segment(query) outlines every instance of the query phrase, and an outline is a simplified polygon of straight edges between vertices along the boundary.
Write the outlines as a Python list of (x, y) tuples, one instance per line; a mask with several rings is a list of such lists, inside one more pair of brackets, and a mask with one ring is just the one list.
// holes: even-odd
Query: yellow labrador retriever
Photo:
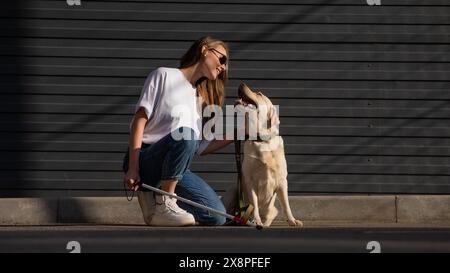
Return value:
[[(296, 220), (292, 214), (289, 203), (288, 198), (287, 166), (284, 151), (284, 145), (282, 137), (278, 135), (279, 120), (277, 112), (271, 101), (264, 95), (260, 92), (254, 92), (243, 83), (239, 86), (238, 95), (239, 99), (235, 102), (244, 108), (246, 112), (250, 112), (249, 119), (248, 132), (251, 136), (251, 132), (256, 126), (259, 140), (245, 140), (244, 147), (242, 168), (244, 191), (244, 201), (253, 205), (254, 209), (253, 214), (253, 218), (256, 223), (267, 227), (271, 225), (278, 212), (274, 205), (275, 200), (277, 196), (290, 226), (304, 226), (300, 220)], [(256, 115), (251, 115), (252, 111)]]

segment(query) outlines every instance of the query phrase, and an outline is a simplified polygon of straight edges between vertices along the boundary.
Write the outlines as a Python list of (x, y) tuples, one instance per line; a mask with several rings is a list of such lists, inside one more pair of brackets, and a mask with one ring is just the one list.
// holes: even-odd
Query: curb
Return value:
[[(346, 196), (338, 195), (336, 196), (293, 196), (289, 197), (291, 208), (295, 217), (304, 221), (339, 225), (346, 224), (363, 223), (368, 225), (381, 224), (394, 224), (409, 225), (432, 224), (436, 226), (450, 225), (450, 195), (392, 195)], [(145, 225), (140, 209), (137, 198), (129, 202), (123, 197), (75, 197), (71, 198), (0, 198), (0, 225), (50, 225), (74, 223), (108, 225)], [(283, 216), (280, 209), (276, 221), (283, 221)]]

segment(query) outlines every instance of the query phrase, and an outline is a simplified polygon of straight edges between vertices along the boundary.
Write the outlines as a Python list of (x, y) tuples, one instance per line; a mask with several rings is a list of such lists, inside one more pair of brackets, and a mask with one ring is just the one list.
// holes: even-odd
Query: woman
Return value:
[[(228, 57), (229, 51), (227, 45), (221, 41), (208, 36), (197, 40), (182, 57), (179, 68), (159, 68), (152, 72), (147, 78), (135, 110), (135, 114), (130, 127), (129, 149), (124, 159), (124, 181), (132, 190), (137, 191), (141, 181), (152, 186), (159, 187), (163, 190), (216, 209), (225, 212), (223, 204), (214, 191), (206, 182), (189, 170), (189, 166), (195, 153), (205, 155), (230, 144), (234, 140), (214, 140), (210, 142), (200, 141), (202, 120), (197, 110), (213, 104), (222, 106), (224, 102), (225, 84), (228, 72)], [(168, 196), (159, 195), (142, 188), (136, 193), (147, 225), (162, 226), (184, 226), (197, 224), (206, 225), (220, 225), (225, 222), (225, 218), (188, 205), (181, 202), (177, 205), (177, 200)], [(174, 117), (175, 109), (180, 106), (184, 109), (190, 109), (191, 113), (183, 113)], [(173, 137), (173, 132), (178, 132), (187, 137), (178, 140)], [(198, 105), (197, 96), (201, 98), (202, 106)]]

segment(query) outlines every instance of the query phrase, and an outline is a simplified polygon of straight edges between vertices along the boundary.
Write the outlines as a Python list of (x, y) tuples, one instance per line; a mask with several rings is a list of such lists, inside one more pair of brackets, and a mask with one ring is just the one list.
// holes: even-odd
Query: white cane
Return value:
[(141, 186), (145, 188), (153, 191), (160, 194), (169, 196), (190, 205), (195, 207), (200, 208), (205, 210), (222, 216), (233, 221), (242, 225), (255, 226), (258, 230), (263, 228), (262, 227), (262, 226), (256, 224), (248, 219), (246, 219), (228, 214), (218, 210), (209, 207), (195, 202), (182, 197), (176, 195), (148, 185), (142, 182)]

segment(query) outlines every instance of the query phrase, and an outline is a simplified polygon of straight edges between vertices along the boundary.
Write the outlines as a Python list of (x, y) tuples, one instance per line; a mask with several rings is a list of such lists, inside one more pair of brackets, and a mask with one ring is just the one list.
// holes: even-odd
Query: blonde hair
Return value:
[[(210, 80), (205, 77), (200, 78), (195, 84), (197, 88), (198, 97), (199, 95), (203, 100), (202, 109), (208, 105), (213, 105), (213, 104), (221, 106), (224, 104), (225, 98), (225, 84), (228, 78), (228, 63), (225, 69), (215, 80)], [(190, 67), (195, 64), (199, 62), (202, 56), (202, 47), (206, 45), (209, 50), (219, 45), (223, 46), (226, 51), (228, 59), (229, 57), (229, 49), (227, 45), (222, 41), (214, 38), (210, 36), (206, 36), (195, 41), (183, 56), (180, 61), (179, 69)]]

